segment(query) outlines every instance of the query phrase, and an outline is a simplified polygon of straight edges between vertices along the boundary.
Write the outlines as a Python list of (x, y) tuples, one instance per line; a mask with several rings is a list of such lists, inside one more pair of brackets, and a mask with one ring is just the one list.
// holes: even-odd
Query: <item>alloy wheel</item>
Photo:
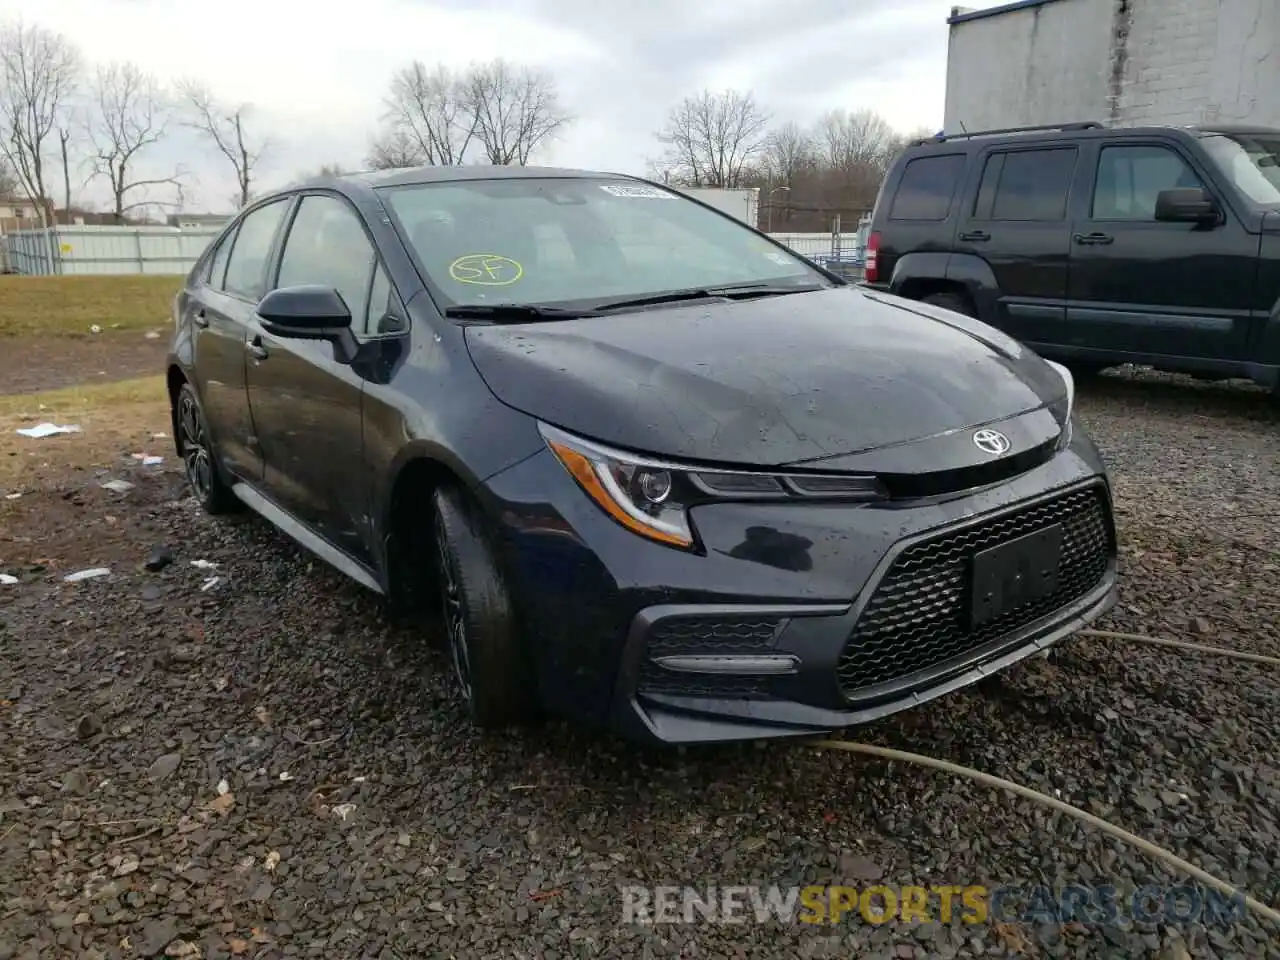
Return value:
[(184, 465), (188, 481), (197, 497), (202, 500), (209, 499), (213, 491), (213, 467), (207, 444), (203, 416), (193, 396), (184, 390), (179, 402), (179, 417)]
[(458, 574), (448, 543), (443, 524), (437, 521), (436, 533), (443, 619), (448, 635), (451, 659), (463, 699), (469, 704), (472, 698), (471, 673), (467, 626)]

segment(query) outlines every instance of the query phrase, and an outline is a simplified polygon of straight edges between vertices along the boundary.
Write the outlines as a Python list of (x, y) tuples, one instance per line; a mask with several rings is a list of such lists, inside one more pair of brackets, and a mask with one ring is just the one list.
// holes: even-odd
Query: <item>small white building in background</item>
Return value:
[(700, 187), (677, 187), (681, 192), (721, 211), (737, 218), (753, 227), (757, 227), (759, 188), (722, 188)]
[(951, 9), (944, 130), (948, 133), (1091, 120), (1119, 126), (1242, 123), (1280, 127), (1280, 0), (1024, 0), (983, 9)]

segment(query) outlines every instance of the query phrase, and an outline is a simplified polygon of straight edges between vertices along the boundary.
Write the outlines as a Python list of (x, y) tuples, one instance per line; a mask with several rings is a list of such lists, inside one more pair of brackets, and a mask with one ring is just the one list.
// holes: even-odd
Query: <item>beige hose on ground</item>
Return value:
[(968, 767), (918, 754), (856, 742), (835, 740), (801, 741), (819, 749), (845, 751), (921, 765), (955, 775), (970, 778), (984, 785), (1003, 790), (1052, 808), (1087, 823), (1112, 836), (1133, 845), (1149, 855), (1165, 862), (1229, 897), (1242, 896), (1247, 907), (1280, 927), (1280, 912), (1254, 899), (1236, 888), (1162, 848), (1079, 808), (1038, 791)]
[(1078, 632), (1075, 636), (1129, 641), (1205, 654), (1220, 656), (1276, 666), (1280, 666), (1280, 657), (1275, 657), (1238, 651), (1221, 647), (1112, 631), (1086, 629)]
[[(1280, 912), (1243, 893), (1228, 883), (1213, 876), (1171, 852), (1079, 808), (1035, 790), (975, 769), (918, 754), (851, 741), (820, 740), (803, 742), (818, 749), (836, 750), (917, 764), (951, 774), (970, 778), (982, 784), (1009, 792), (1067, 814), (1135, 847), (1153, 857), (1163, 861), (1229, 897), (1242, 896), (1249, 909), (1280, 926)], [(1078, 632), (1077, 636), (1121, 640), (1280, 666), (1280, 658), (1243, 652), (1219, 647), (1118, 632), (1086, 629)]]

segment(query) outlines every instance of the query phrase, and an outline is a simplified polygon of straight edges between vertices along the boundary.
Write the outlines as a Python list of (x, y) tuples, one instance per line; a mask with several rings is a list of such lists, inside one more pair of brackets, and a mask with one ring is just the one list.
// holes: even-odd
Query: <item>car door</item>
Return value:
[[(203, 373), (207, 394), (202, 394), (208, 418), (209, 396), (213, 396), (215, 411), (227, 424), (225, 441), (215, 435), (219, 453), (232, 471), (252, 483), (262, 476), (263, 462), (247, 394), (246, 365), (247, 344), (256, 303), (263, 293), (268, 263), (288, 206), (288, 199), (278, 199), (249, 210), (243, 217), (229, 246), (224, 268), (219, 266), (220, 249), (214, 259), (211, 282), (221, 277), (219, 289), (210, 291), (202, 304), (204, 317), (197, 313), (194, 319), (197, 325), (204, 324), (201, 333), (214, 348), (218, 362), (212, 373)], [(197, 347), (197, 369), (202, 366)]]
[(247, 328), (238, 316), (234, 300), (224, 292), (223, 287), (228, 260), (238, 232), (238, 223), (219, 240), (185, 303), (183, 319), (193, 331), (193, 377), (200, 399), (213, 448), (225, 468), (237, 476), (254, 477), (261, 472), (261, 460), (252, 444), (253, 431), (245, 380), (245, 350)]
[[(1068, 318), (1075, 344), (1121, 354), (1237, 359), (1244, 357), (1251, 328), (1250, 308), (1255, 284), (1258, 238), (1248, 232), (1190, 154), (1171, 141), (1126, 139), (1102, 142), (1096, 163), (1089, 203), (1074, 223), (1068, 296)], [(1160, 222), (1155, 219), (1156, 198), (1162, 190), (1200, 186), (1216, 197), (1224, 212), (1223, 222), (1214, 224)]]
[(962, 210), (954, 250), (986, 260), (994, 276), (999, 294), (993, 324), (1018, 339), (1030, 342), (1051, 342), (1060, 335), (1066, 312), (1065, 304), (1070, 247), (1069, 199), (1079, 159), (1079, 146), (1067, 143), (991, 148), (976, 166), (977, 183), (972, 202)]
[[(336, 355), (333, 343), (271, 336), (255, 320), (252, 325), (247, 377), (250, 406), (265, 460), (263, 492), (313, 531), (361, 562), (369, 564), (367, 487), (363, 467), (361, 363)], [(368, 341), (368, 300), (377, 261), (374, 246), (357, 211), (338, 194), (315, 192), (301, 196), (282, 246), (272, 289), (317, 283), (337, 289), (352, 313), (352, 333), (360, 343)]]

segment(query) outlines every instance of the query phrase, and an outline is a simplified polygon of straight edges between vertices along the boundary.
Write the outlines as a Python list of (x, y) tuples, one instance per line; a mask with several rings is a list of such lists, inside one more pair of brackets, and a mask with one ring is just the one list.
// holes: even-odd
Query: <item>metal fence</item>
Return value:
[[(186, 274), (219, 231), (221, 227), (130, 227), (78, 225), (10, 232), (0, 238), (0, 270), (27, 275), (118, 274)], [(864, 264), (866, 235), (865, 223), (854, 233), (775, 233), (770, 235), (799, 254), (845, 276), (859, 278)]]
[(850, 279), (862, 279), (865, 261), (866, 228), (861, 228), (854, 233), (774, 233), (770, 236), (806, 258)]
[(186, 274), (221, 229), (217, 227), (134, 227), (73, 225), (9, 232), (0, 239), (0, 267), (7, 272), (30, 275), (125, 274)]

